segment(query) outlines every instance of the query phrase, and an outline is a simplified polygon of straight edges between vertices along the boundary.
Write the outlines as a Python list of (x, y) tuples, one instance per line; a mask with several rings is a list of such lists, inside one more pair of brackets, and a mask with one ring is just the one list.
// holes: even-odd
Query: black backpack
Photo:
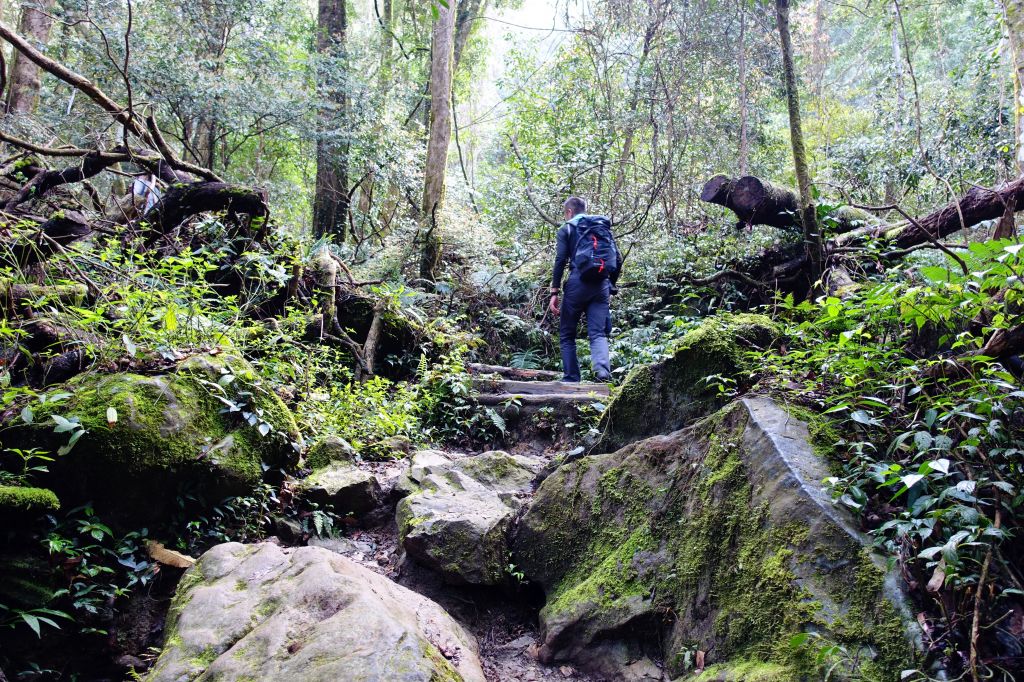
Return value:
[(571, 261), (573, 269), (577, 271), (582, 281), (595, 282), (612, 277), (619, 270), (618, 252), (609, 219), (599, 215), (581, 215), (570, 222), (570, 234), (575, 231), (575, 243), (573, 247)]

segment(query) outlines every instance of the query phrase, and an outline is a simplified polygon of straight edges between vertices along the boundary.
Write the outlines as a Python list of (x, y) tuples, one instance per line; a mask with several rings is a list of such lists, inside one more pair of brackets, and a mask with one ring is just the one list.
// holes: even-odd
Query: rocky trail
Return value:
[[(565, 451), (537, 434), (526, 434), (509, 451), (470, 453), (431, 450), (412, 453), (407, 467), (378, 467), (376, 474), (382, 481), (387, 496), (405, 495), (398, 503), (398, 521), (393, 515), (379, 527), (357, 529), (338, 539), (312, 539), (309, 543), (342, 555), (439, 604), (477, 639), (481, 666), (488, 682), (557, 680), (604, 681), (605, 677), (591, 675), (570, 664), (546, 665), (538, 662), (537, 612), (543, 604), (543, 593), (518, 573), (511, 559), (499, 552), (486, 558), (478, 556), (462, 572), (446, 573), (441, 557), (464, 549), (447, 536), (461, 526), (476, 532), (467, 541), (486, 543), (497, 527), (508, 533), (508, 524), (527, 507), (541, 476), (552, 469)], [(609, 387), (604, 384), (569, 384), (556, 381), (560, 373), (475, 364), (470, 365), (479, 404), (497, 406), (513, 402), (535, 414), (537, 409), (570, 407), (609, 398)], [(406, 519), (418, 519), (423, 530), (400, 529), (403, 512)], [(483, 494), (476, 484), (491, 489)], [(488, 528), (487, 522), (497, 518), (495, 525)], [(436, 492), (422, 492), (435, 486)]]
[[(447, 622), (419, 633), (467, 680), (473, 679), (477, 665), (488, 682), (558, 680), (598, 682), (607, 678), (586, 673), (571, 663), (543, 664), (538, 659), (540, 641), (536, 616), (544, 601), (543, 592), (517, 569), (509, 551), (513, 526), (528, 506), (537, 486), (566, 453), (567, 439), (556, 430), (535, 429), (539, 415), (609, 398), (609, 388), (602, 384), (565, 384), (552, 380), (553, 373), (474, 364), (471, 369), (480, 404), (505, 407), (506, 418), (518, 426), (509, 449), (470, 453), (425, 449), (408, 453), (407, 459), (390, 462), (365, 462), (355, 458), (344, 442), (327, 439), (309, 454), (316, 472), (296, 485), (298, 493), (352, 515), (357, 523), (338, 538), (309, 538), (308, 545), (341, 557), (430, 601), (417, 607), (418, 614), (433, 608), (452, 617), (476, 645), (464, 643), (457, 627)], [(262, 548), (250, 559), (244, 546), (238, 546), (227, 560), (240, 562), (236, 572), (252, 561), (277, 563), (279, 552), (290, 553), (291, 561), (298, 561), (295, 549)], [(173, 679), (190, 661), (164, 656), (153, 680)], [(222, 655), (208, 669), (224, 672), (238, 669)], [(279, 597), (257, 596), (251, 610), (260, 611)], [(284, 668), (260, 667), (260, 677), (284, 674)], [(330, 557), (323, 555), (301, 559), (317, 565), (330, 564)], [(322, 602), (332, 590), (325, 585), (315, 598)], [(387, 667), (369, 655), (363, 665)], [(393, 624), (376, 634), (386, 640)], [(235, 649), (240, 641), (236, 632), (229, 637)]]
[[(673, 355), (632, 372), (612, 397), (604, 384), (564, 385), (542, 372), (475, 366), (472, 371), (480, 402), (499, 412), (506, 426), (502, 441), (483, 451), (420, 449), (396, 441), (392, 459), (366, 462), (345, 440), (326, 436), (305, 451), (303, 467), (310, 475), (284, 484), (288, 494), (331, 508), (346, 521), (338, 537), (311, 538), (293, 521), (279, 520), (274, 538), (254, 544), (228, 542), (212, 547), (183, 575), (167, 614), (159, 657), (145, 679), (151, 682), (186, 680), (406, 680), (415, 681), (759, 682), (806, 679), (810, 650), (790, 647), (793, 634), (812, 632), (815, 643), (840, 642), (849, 659), (834, 661), (854, 679), (896, 679), (921, 646), (920, 629), (907, 602), (904, 580), (879, 561), (850, 515), (832, 503), (821, 483), (829, 474), (811, 416), (757, 394), (731, 399), (707, 385), (706, 376), (737, 376), (748, 369), (742, 347), (768, 344), (777, 330), (767, 317), (743, 315), (707, 322), (683, 338)], [(146, 378), (142, 386), (176, 386), (167, 379)], [(90, 454), (94, 463), (107, 455), (100, 448)]]

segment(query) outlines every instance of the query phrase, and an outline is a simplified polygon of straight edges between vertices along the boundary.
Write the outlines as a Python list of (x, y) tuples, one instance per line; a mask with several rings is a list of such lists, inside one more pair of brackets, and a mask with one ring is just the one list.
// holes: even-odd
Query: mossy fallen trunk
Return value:
[(634, 659), (645, 654), (664, 660), (670, 675), (684, 675), (695, 651), (707, 652), (707, 664), (771, 663), (779, 680), (811, 679), (818, 671), (809, 647), (792, 648), (791, 638), (806, 631), (820, 634), (824, 642), (841, 644), (860, 660), (858, 673), (866, 680), (892, 680), (914, 660), (912, 620), (894, 580), (880, 568), (850, 520), (830, 502), (819, 483), (829, 473), (813, 451), (806, 425), (768, 399), (744, 399), (687, 429), (635, 443), (615, 453), (588, 457), (560, 468), (542, 484), (515, 537), (513, 561), (547, 592), (547, 604), (541, 612), (541, 658), (548, 662), (571, 660), (605, 671)]

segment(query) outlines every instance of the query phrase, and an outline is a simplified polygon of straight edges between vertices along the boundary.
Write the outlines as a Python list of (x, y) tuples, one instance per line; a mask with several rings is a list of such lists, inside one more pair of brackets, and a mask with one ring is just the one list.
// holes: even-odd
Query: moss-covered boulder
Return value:
[(304, 458), (304, 464), (314, 470), (325, 468), (333, 463), (350, 462), (358, 458), (358, 454), (354, 447), (345, 439), (337, 436), (328, 436), (314, 443), (309, 449)]
[(319, 547), (282, 548), (270, 543), (247, 545), (228, 543), (211, 548), (183, 577), (167, 616), (165, 646), (147, 682), (179, 682), (183, 680), (217, 680), (221, 682), (250, 682), (256, 680), (301, 680), (311, 682), (346, 680), (428, 682), (484, 682), (484, 675), (478, 658), (476, 641), (437, 604), (338, 554)]
[(657, 363), (639, 367), (630, 372), (605, 411), (599, 428), (602, 434), (592, 453), (607, 453), (647, 436), (674, 431), (711, 412), (724, 403), (723, 395), (710, 377), (732, 379), (753, 368), (747, 353), (751, 348), (766, 348), (782, 334), (777, 325), (766, 316), (751, 314), (723, 314), (706, 319), (681, 339), (670, 357)]
[(337, 514), (365, 514), (373, 510), (382, 502), (383, 494), (381, 487), (375, 475), (347, 462), (332, 463), (298, 482), (296, 490), (300, 495), (320, 505), (329, 505)]
[(863, 537), (820, 487), (828, 471), (812, 450), (806, 425), (768, 399), (744, 399), (682, 431), (641, 441), (611, 454), (590, 456), (561, 467), (541, 484), (534, 502), (522, 520), (513, 545), (513, 561), (546, 591), (547, 602), (541, 613), (541, 658), (546, 661), (571, 660), (608, 669), (602, 654), (618, 655), (623, 666), (656, 641), (671, 675), (682, 675), (695, 650), (707, 652), (708, 665), (770, 664), (782, 673), (772, 679), (810, 679), (817, 673), (809, 647), (792, 648), (792, 637), (807, 632), (819, 633), (825, 642), (840, 643), (861, 662), (861, 680), (892, 680), (913, 664), (913, 622), (894, 581), (873, 558)]
[(52, 463), (45, 481), (68, 504), (91, 500), (99, 510), (116, 512), (141, 523), (164, 516), (183, 492), (204, 495), (211, 501), (250, 490), (260, 482), (265, 470), (295, 462), (299, 435), (293, 417), (275, 393), (261, 386), (258, 377), (245, 360), (226, 354), (203, 354), (181, 361), (173, 371), (157, 375), (85, 373), (62, 387), (70, 396), (66, 400), (36, 407), (31, 425), (18, 419), (1, 435), (4, 447), (40, 447), (53, 453), (75, 437), (75, 447)]
[(448, 582), (460, 584), (497, 585), (507, 581), (508, 532), (515, 517), (525, 501), (532, 482), (542, 467), (541, 460), (495, 451), (473, 456), (455, 457), (432, 451), (425, 451), (414, 458), (402, 486), (413, 492), (398, 503), (397, 512), (400, 541), (408, 554), (421, 563), (440, 572)]

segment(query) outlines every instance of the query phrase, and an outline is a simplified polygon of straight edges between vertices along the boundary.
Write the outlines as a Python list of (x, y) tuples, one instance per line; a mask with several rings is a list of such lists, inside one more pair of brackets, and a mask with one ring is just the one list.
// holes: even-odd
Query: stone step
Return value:
[(498, 380), (483, 378), (474, 378), (473, 385), (482, 393), (497, 394), (554, 395), (608, 396), (610, 393), (608, 385), (599, 383), (573, 383), (553, 381), (534, 381)]
[(593, 394), (571, 393), (558, 393), (536, 394), (498, 393), (494, 394), (481, 394), (476, 397), (477, 403), (481, 405), (500, 405), (513, 399), (523, 405), (550, 405), (583, 403), (599, 401), (606, 396), (598, 396)]
[(561, 378), (561, 373), (556, 371), (532, 369), (526, 369), (484, 364), (476, 363), (470, 363), (468, 366), (470, 373), (477, 375), (497, 375), (507, 379), (522, 380), (532, 380), (553, 381)]

